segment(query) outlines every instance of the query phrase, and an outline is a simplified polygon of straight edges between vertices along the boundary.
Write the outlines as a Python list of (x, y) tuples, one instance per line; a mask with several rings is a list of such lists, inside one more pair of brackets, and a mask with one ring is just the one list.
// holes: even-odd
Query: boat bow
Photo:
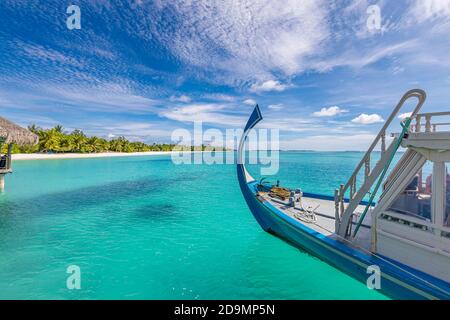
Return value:
[(253, 215), (262, 228), (266, 231), (270, 231), (270, 223), (267, 219), (262, 208), (262, 204), (257, 196), (258, 191), (257, 188), (257, 183), (253, 177), (248, 172), (245, 167), (245, 143), (250, 132), (263, 118), (258, 105), (256, 105), (244, 129), (239, 145), (237, 157), (237, 175), (241, 191), (248, 206)]
[(241, 138), (238, 150), (237, 164), (239, 181), (241, 184), (241, 181), (246, 184), (255, 180), (248, 172), (245, 167), (245, 158), (244, 160), (245, 153), (244, 146), (245, 148), (245, 143), (251, 130), (263, 119), (261, 112), (258, 105), (256, 105), (251, 115), (248, 120)]

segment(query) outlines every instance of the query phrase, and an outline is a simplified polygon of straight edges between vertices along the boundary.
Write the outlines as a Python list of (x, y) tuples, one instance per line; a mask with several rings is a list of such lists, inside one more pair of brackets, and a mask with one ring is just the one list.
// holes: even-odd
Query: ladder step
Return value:
[[(416, 153), (416, 152), (410, 149), (408, 149), (397, 164), (396, 165), (386, 180), (383, 185), (383, 190), (386, 190), (391, 188), (393, 184), (397, 179), (399, 175), (403, 172), (404, 168), (410, 163), (411, 159), (415, 157)], [(380, 200), (384, 197), (384, 193), (382, 193), (379, 200)]]
[[(355, 210), (377, 179), (382, 175), (384, 179), (387, 170), (397, 149), (400, 145), (401, 141), (410, 128), (411, 121), (417, 114), (424, 103), (426, 98), (426, 94), (423, 90), (417, 89), (413, 89), (404, 94), (372, 143), (360, 162), (355, 169), (349, 180), (344, 186), (340, 188), (339, 197), (336, 197), (336, 208), (340, 207), (339, 210), (341, 220), (337, 229), (337, 233), (342, 236), (347, 237), (351, 219)], [(410, 98), (417, 98), (417, 103), (412, 112), (410, 117), (402, 122), (403, 131), (401, 136), (395, 138), (386, 151), (386, 131), (391, 123), (396, 117), (402, 107)], [(370, 158), (376, 147), (381, 141), (381, 155), (380, 159), (372, 171), (370, 169)], [(355, 179), (361, 172), (364, 167), (364, 182), (357, 192), (356, 187)], [(346, 209), (342, 203), (342, 201), (347, 191), (350, 191), (350, 202)], [(376, 189), (380, 188), (381, 180), (377, 184)], [(370, 195), (372, 200), (374, 195)], [(341, 200), (340, 206), (338, 201)]]
[(372, 171), (363, 184), (356, 193), (353, 199), (351, 199), (344, 211), (344, 215), (351, 211), (353, 213), (360, 203), (370, 190), (370, 189), (376, 180), (381, 174), (391, 154), (396, 146), (397, 138), (392, 141), (392, 142), (389, 146), (386, 153), (384, 153)]

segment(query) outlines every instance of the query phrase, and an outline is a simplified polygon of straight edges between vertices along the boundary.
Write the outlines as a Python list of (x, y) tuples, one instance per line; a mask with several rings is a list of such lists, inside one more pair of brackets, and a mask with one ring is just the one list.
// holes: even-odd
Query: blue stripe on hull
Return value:
[[(241, 189), (245, 199), (254, 217), (264, 230), (280, 237), (316, 256), (360, 281), (366, 283), (368, 277), (367, 266), (376, 265), (380, 267), (382, 275), (381, 286), (381, 292), (395, 299), (450, 299), (450, 287), (448, 283), (427, 275), (426, 280), (422, 282), (423, 274), (414, 269), (408, 268), (407, 272), (375, 256), (366, 254), (327, 237), (309, 228), (298, 221), (284, 214), (269, 203), (259, 201), (256, 197), (256, 181), (247, 185), (242, 165), (238, 165), (237, 172)], [(420, 278), (413, 277), (410, 273), (416, 273)]]

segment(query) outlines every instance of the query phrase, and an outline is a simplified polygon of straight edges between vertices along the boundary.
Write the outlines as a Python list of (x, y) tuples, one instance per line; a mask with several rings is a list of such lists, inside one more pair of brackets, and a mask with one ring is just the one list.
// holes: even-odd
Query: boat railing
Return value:
[[(386, 211), (380, 215), (381, 219), (400, 224), (404, 227), (419, 232), (426, 232), (430, 235), (427, 237), (406, 237), (412, 242), (416, 242), (420, 239), (425, 242), (429, 249), (436, 248), (441, 250), (442, 252), (447, 251), (446, 255), (450, 257), (449, 247), (448, 246), (450, 238), (450, 227), (445, 226), (425, 220), (420, 219), (412, 216), (409, 216), (391, 211)], [(387, 233), (390, 229), (385, 226), (379, 229)], [(398, 235), (397, 232), (393, 233)], [(409, 230), (407, 233), (410, 234)]]
[(9, 172), (11, 171), (11, 155), (7, 154), (3, 155), (4, 154), (0, 154), (0, 173)]
[[(353, 216), (353, 212), (370, 189), (377, 177), (383, 170), (382, 162), (387, 160), (390, 154), (396, 150), (392, 150), (399, 138), (394, 138), (389, 147), (386, 147), (386, 133), (388, 128), (397, 116), (404, 105), (410, 98), (417, 98), (418, 101), (410, 116), (412, 118), (416, 117), (426, 98), (426, 92), (420, 89), (414, 89), (405, 93), (389, 117), (350, 177), (346, 184), (342, 184), (339, 189), (335, 192), (336, 212), (336, 228), (341, 236), (347, 235), (349, 231), (347, 228)], [(371, 164), (378, 145), (380, 145), (381, 156), (376, 165), (372, 168)], [(364, 178), (361, 187), (357, 187), (357, 179), (361, 174)], [(349, 198), (349, 203), (346, 207), (344, 203), (346, 198)]]
[[(11, 167), (12, 169), (12, 158), (11, 153), (12, 155), (12, 149), (13, 145), (11, 143), (7, 145), (7, 153), (5, 154), (0, 153), (0, 174), (10, 173), (12, 172)], [(1, 147), (4, 140), (0, 143), (0, 147)]]
[[(448, 120), (450, 116), (450, 112), (435, 112), (433, 113), (427, 113), (419, 114), (415, 115), (414, 119), (415, 123), (411, 128), (411, 132), (420, 133), (424, 132), (427, 133), (432, 133), (440, 131), (439, 128), (445, 126), (450, 127), (450, 122), (432, 122), (438, 117), (447, 117)], [(441, 131), (450, 131), (449, 129)]]

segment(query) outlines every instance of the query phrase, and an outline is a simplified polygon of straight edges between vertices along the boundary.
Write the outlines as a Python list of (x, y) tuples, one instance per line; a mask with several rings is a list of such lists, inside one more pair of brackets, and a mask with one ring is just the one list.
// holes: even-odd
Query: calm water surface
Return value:
[[(281, 240), (262, 231), (251, 215), (241, 195), (233, 165), (173, 165), (169, 156), (136, 157), (66, 160), (16, 161), (14, 165), (15, 173), (6, 177), (6, 192), (0, 196), (0, 299), (7, 299), (302, 299), (385, 299), (385, 297), (314, 257), (291, 246)], [(347, 179), (362, 156), (360, 153), (283, 152), (281, 158), (279, 178), (284, 185), (299, 187), (306, 191), (331, 195), (336, 187)], [(81, 290), (67, 290), (66, 285), (66, 268), (73, 263), (81, 268)], [(254, 165), (250, 170), (257, 177), (258, 171)]]

